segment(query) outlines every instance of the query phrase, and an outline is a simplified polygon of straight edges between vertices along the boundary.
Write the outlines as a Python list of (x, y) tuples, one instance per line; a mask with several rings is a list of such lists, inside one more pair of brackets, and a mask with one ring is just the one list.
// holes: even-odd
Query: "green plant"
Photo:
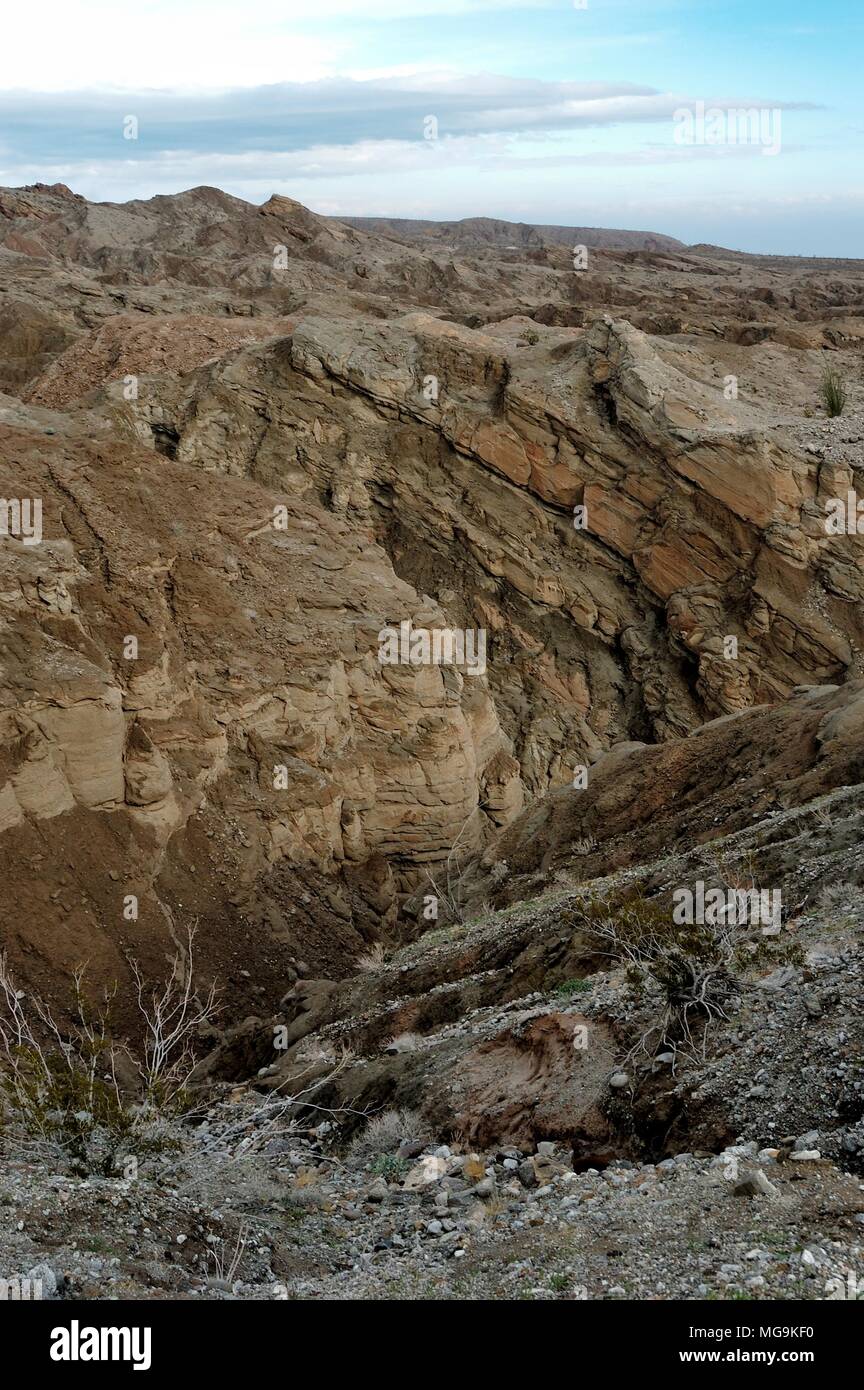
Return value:
[(568, 997), (580, 993), (590, 991), (592, 984), (590, 980), (585, 978), (574, 978), (563, 982), (556, 987), (554, 991), (554, 995)]
[(408, 1167), (407, 1161), (394, 1154), (381, 1154), (372, 1161), (371, 1168), (372, 1172), (383, 1177), (388, 1181), (398, 1181), (405, 1173)]
[(839, 373), (834, 368), (826, 368), (820, 383), (820, 395), (827, 414), (831, 417), (837, 417), (843, 413), (847, 399), (847, 394), (845, 384)]

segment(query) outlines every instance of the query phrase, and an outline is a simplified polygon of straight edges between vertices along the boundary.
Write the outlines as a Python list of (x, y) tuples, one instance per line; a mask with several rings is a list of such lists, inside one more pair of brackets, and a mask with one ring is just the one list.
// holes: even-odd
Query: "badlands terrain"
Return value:
[[(132, 1061), (148, 1043), (139, 998), (171, 975), (198, 1014), (181, 1114), (160, 1117), (159, 1143), (77, 1107), (75, 1143), (50, 1107), (38, 1135), (7, 1105), (1, 1190), (0, 1278), (30, 1273), (54, 1297), (357, 1298), (842, 1298), (864, 1287), (864, 808), (864, 550), (853, 501), (864, 490), (864, 262), (752, 256), (645, 232), (320, 217), (284, 196), (255, 207), (209, 187), (128, 204), (91, 204), (61, 185), (0, 190), (0, 596), (0, 850), (5, 877), (0, 1052), (15, 1059), (22, 1009), (68, 1053), (82, 1039), (74, 976), (92, 1009), (111, 992), (111, 1057), (128, 1114), (141, 1102)], [(696, 887), (780, 894), (776, 929), (672, 931), (675, 893)], [(380, 633), (402, 629), (484, 634), (480, 667), (382, 661)], [(826, 370), (846, 385), (845, 409), (830, 418), (822, 398)], [(11, 501), (41, 509), (39, 536), (16, 524)], [(853, 519), (838, 535), (825, 521), (838, 499)]]

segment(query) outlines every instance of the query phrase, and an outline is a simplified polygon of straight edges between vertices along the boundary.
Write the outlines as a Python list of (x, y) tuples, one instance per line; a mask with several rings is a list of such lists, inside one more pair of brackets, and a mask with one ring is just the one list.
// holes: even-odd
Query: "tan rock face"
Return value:
[[(713, 717), (784, 697), (793, 687), (859, 675), (862, 640), (862, 536), (825, 534), (825, 501), (855, 484), (856, 460), (796, 444), (829, 342), (839, 362), (857, 362), (864, 280), (853, 265), (818, 293), (801, 267), (777, 268), (790, 290), (752, 297), (758, 266), (662, 244), (592, 250), (590, 274), (574, 277), (566, 248), (542, 235), (528, 256), (494, 250), (482, 228), (483, 252), (406, 242), (318, 218), (287, 198), (256, 208), (208, 188), (149, 203), (92, 206), (60, 186), (0, 192), (1, 383), (0, 486), (4, 499), (41, 499), (44, 535), (32, 546), (14, 532), (0, 538), (0, 846), (30, 906), (8, 935), (28, 978), (52, 978), (88, 954), (106, 979), (123, 975), (130, 948), (157, 971), (188, 920), (201, 920), (206, 962), (252, 1010), (280, 991), (293, 954), (321, 974), (342, 975), (376, 931), (416, 930), (424, 888), (440, 899), (467, 852), (482, 848), (535, 796), (564, 785), (616, 743), (667, 743)], [(483, 667), (381, 662), (381, 633), (402, 627), (484, 637)]]
[[(501, 342), (419, 315), (370, 327), (307, 318), (284, 343), (248, 350), (201, 373), (165, 410), (179, 438), (178, 457), (205, 469), (250, 474), (270, 486), (326, 496), (350, 524), (372, 525), (401, 573), (418, 584), (445, 570), (455, 611), (492, 633), (489, 679), (529, 790), (540, 791), (628, 732), (659, 739), (696, 727), (702, 719), (781, 695), (800, 682), (836, 679), (853, 666), (864, 635), (860, 607), (831, 578), (839, 553), (860, 573), (861, 539), (829, 537), (810, 523), (820, 481), (818, 464), (753, 430), (753, 411), (667, 366), (648, 338), (625, 323), (600, 322), (586, 335), (572, 333), (548, 355), (503, 356)], [(693, 416), (683, 423), (666, 405), (687, 394)], [(581, 706), (565, 695), (577, 687), (588, 693)], [(268, 419), (262, 430), (258, 403), (264, 398)]]
[[(135, 850), (105, 856), (97, 892), (79, 865), (69, 864), (69, 903), (42, 904), (40, 930), (103, 938), (111, 955), (193, 912), (217, 929), (237, 897), (274, 869), (292, 868), (299, 898), (305, 870), (330, 877), (348, 923), (392, 919), (400, 897), (426, 879), (423, 866), (441, 863), (460, 834), (467, 850), (522, 807), (520, 776), (483, 675), (471, 676), (454, 667), (381, 665), (378, 632), (390, 621), (411, 620), (423, 627), (445, 627), (444, 613), (397, 576), (374, 539), (324, 509), (283, 497), (274, 521), (274, 495), (252, 482), (225, 478), (213, 489), (191, 467), (123, 443), (91, 444), (83, 435), (53, 439), (0, 427), (3, 490), (41, 498), (45, 540), (31, 548), (10, 539), (2, 548), (5, 625), (1, 636), (4, 772), (0, 810), (4, 827), (19, 831), (22, 862), (28, 846), (86, 834), (83, 813), (96, 813), (107, 828), (125, 821)], [(371, 865), (367, 901), (356, 913), (341, 869)], [(194, 839), (204, 833), (211, 863), (199, 865)], [(21, 863), (21, 893), (39, 895)], [(137, 919), (124, 917), (129, 895), (136, 897)], [(62, 590), (69, 602), (45, 602)], [(223, 845), (230, 853), (214, 873)]]

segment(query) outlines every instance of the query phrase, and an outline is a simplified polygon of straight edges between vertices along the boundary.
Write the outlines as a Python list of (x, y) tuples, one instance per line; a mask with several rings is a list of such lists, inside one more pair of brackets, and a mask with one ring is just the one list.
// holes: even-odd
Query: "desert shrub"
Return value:
[(413, 1142), (422, 1137), (422, 1126), (417, 1113), (406, 1109), (391, 1109), (372, 1116), (364, 1128), (353, 1140), (350, 1146), (351, 1157), (361, 1160), (376, 1156), (392, 1154), (404, 1143)]
[(438, 909), (450, 924), (465, 924), (463, 896), (463, 877), (462, 857), (469, 850), (471, 841), (462, 843), (474, 816), (487, 807), (487, 801), (480, 801), (465, 819), (443, 863), (437, 866), (438, 880), (433, 875), (428, 865), (424, 868)]
[(371, 1169), (376, 1175), (384, 1177), (388, 1182), (397, 1181), (403, 1177), (409, 1166), (406, 1160), (394, 1154), (381, 1154), (372, 1160)]
[(670, 906), (635, 895), (614, 902), (590, 900), (579, 908), (586, 937), (611, 958), (627, 963), (627, 981), (638, 990), (652, 985), (662, 1001), (660, 1017), (641, 1038), (636, 1048), (650, 1052), (649, 1042), (674, 1048), (694, 1045), (693, 1026), (701, 1025), (703, 1050), (710, 1023), (728, 1019), (729, 1004), (738, 991), (737, 977), (744, 968), (756, 965), (797, 962), (802, 954), (799, 944), (766, 936), (757, 928), (721, 921), (714, 924), (679, 924), (674, 921)]
[(207, 1258), (213, 1269), (213, 1274), (207, 1279), (211, 1286), (227, 1291), (231, 1290), (240, 1269), (246, 1247), (250, 1237), (250, 1230), (248, 1223), (243, 1221), (237, 1231), (233, 1247), (222, 1237), (211, 1232), (207, 1238), (208, 1247)]
[(554, 994), (558, 996), (569, 997), (576, 994), (589, 991), (592, 987), (592, 982), (586, 978), (574, 978), (565, 981), (558, 985), (554, 990)]
[(823, 374), (820, 385), (820, 395), (827, 414), (831, 417), (837, 417), (843, 413), (847, 399), (847, 394), (845, 384), (839, 373), (834, 368), (827, 368)]
[(356, 962), (356, 969), (363, 973), (375, 973), (383, 969), (386, 963), (386, 954), (383, 942), (379, 941), (373, 944), (370, 949), (359, 957)]
[(635, 984), (643, 983), (647, 974), (662, 988), (669, 1012), (669, 1023), (686, 1021), (679, 1016), (698, 1003), (705, 1012), (722, 1009), (722, 1002), (729, 994), (731, 954), (715, 928), (703, 925), (674, 924), (670, 910), (648, 899), (632, 898), (611, 909), (602, 904), (592, 903), (585, 910), (587, 932), (598, 946), (607, 945), (609, 954), (628, 963), (628, 979)]
[[(37, 996), (29, 997), (17, 987), (4, 952), (0, 957), (0, 1111), (6, 1129), (17, 1126), (28, 1139), (61, 1151), (77, 1173), (115, 1173), (124, 1157), (143, 1155), (166, 1147), (173, 1142), (167, 1121), (189, 1108), (188, 1079), (195, 1061), (193, 1042), (197, 1029), (217, 1012), (215, 986), (201, 1002), (192, 986), (192, 949), (195, 931), (190, 929), (185, 959), (176, 958), (167, 984), (147, 993), (136, 964), (132, 962), (137, 1002), (144, 1021), (144, 1044), (137, 1058), (111, 1031), (112, 994), (96, 1009), (85, 998), (83, 969), (74, 974), (69, 1025), (61, 1029), (49, 1007)], [(119, 1083), (118, 1068), (126, 1074), (131, 1063), (135, 1084)]]
[(598, 846), (598, 842), (595, 837), (591, 836), (576, 838), (571, 843), (572, 852), (577, 855), (586, 855), (594, 852)]
[(851, 912), (857, 904), (861, 891), (856, 887), (847, 883), (837, 882), (830, 882), (822, 886), (818, 901), (818, 907), (821, 912), (832, 916), (844, 912)]

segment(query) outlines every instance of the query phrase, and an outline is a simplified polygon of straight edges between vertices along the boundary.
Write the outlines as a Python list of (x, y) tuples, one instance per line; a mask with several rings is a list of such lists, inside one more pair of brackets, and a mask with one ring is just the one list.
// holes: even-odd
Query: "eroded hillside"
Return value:
[[(23, 903), (4, 928), (17, 970), (50, 993), (84, 957), (100, 979), (123, 978), (128, 951), (156, 971), (189, 921), (198, 920), (202, 967), (226, 982), (236, 1011), (270, 1009), (296, 975), (341, 979), (374, 940), (405, 941), (420, 931), (422, 890), (443, 877), (453, 845), (479, 855), (531, 803), (624, 743), (671, 745), (713, 718), (784, 700), (797, 685), (844, 684), (862, 674), (861, 536), (827, 534), (824, 508), (859, 480), (864, 276), (858, 264), (745, 258), (709, 248), (591, 246), (584, 271), (549, 237), (516, 250), (496, 237), (420, 244), (322, 219), (284, 197), (255, 208), (210, 188), (129, 205), (90, 205), (62, 186), (0, 193), (0, 423), (3, 497), (41, 500), (43, 539), (4, 538), (2, 849)], [(485, 669), (381, 664), (379, 633), (399, 624), (486, 634)], [(837, 422), (823, 419), (818, 386), (827, 362), (849, 380), (849, 408)]]

